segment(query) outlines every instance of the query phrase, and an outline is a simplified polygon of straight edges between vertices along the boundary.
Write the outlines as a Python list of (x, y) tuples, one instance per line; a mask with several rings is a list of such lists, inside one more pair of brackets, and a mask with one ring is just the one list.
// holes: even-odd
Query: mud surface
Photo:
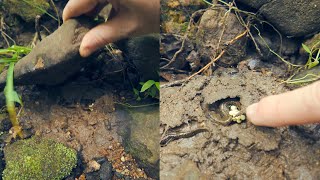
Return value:
[[(123, 177), (136, 178), (147, 178), (145, 172), (137, 164), (134, 158), (126, 152), (123, 146), (123, 137), (119, 134), (120, 126), (125, 126), (127, 131), (130, 131), (130, 115), (124, 111), (122, 106), (115, 105), (115, 102), (119, 102), (120, 96), (116, 95), (119, 90), (119, 86), (113, 86), (109, 85), (99, 86), (87, 84), (79, 84), (72, 82), (63, 86), (46, 88), (32, 87), (22, 87), (20, 92), (24, 98), (25, 107), (20, 116), (20, 121), (27, 136), (36, 135), (54, 140), (62, 143), (76, 150), (81, 162), (73, 173), (74, 177), (79, 177), (81, 172), (94, 179), (99, 178), (99, 173), (92, 175), (95, 171), (106, 174), (110, 177), (114, 176), (119, 178)], [(106, 161), (111, 163), (112, 167), (110, 171), (106, 171), (101, 167)], [(124, 88), (120, 94), (130, 94)]]
[(269, 128), (257, 127), (245, 121), (241, 123), (232, 122), (225, 124), (218, 122), (225, 118), (222, 116), (214, 118), (208, 115), (214, 111), (218, 112), (220, 106), (214, 105), (230, 99), (240, 102), (239, 110), (243, 110), (249, 105), (268, 95), (281, 93), (288, 90), (273, 77), (261, 73), (249, 71), (226, 71), (211, 77), (197, 76), (188, 82), (184, 81), (170, 83), (162, 86), (161, 93), (160, 115), (161, 127), (160, 131), (162, 147), (160, 149), (160, 179), (182, 179), (186, 178), (199, 179), (226, 178), (247, 179), (316, 179), (320, 176), (319, 153), (320, 142), (316, 132), (319, 132), (319, 125), (281, 128)]

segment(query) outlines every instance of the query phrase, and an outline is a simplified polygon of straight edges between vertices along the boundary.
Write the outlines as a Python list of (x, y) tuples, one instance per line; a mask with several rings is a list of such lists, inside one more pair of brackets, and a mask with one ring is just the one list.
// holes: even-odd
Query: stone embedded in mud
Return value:
[[(197, 33), (196, 34), (196, 40), (197, 48), (200, 54), (205, 62), (211, 62), (212, 58), (217, 57), (220, 52), (225, 49), (226, 51), (225, 55), (220, 58), (217, 62), (218, 64), (227, 66), (236, 64), (241, 61), (246, 54), (246, 44), (247, 38), (243, 37), (235, 41), (235, 43), (227, 46), (226, 44), (232, 40), (245, 31), (245, 29), (238, 20), (235, 14), (231, 13), (227, 12), (224, 8), (213, 8), (206, 11), (201, 18)], [(226, 13), (230, 13), (227, 16)]]
[(148, 107), (141, 109), (141, 108), (134, 111), (130, 111), (132, 119), (129, 125), (122, 125), (124, 126), (129, 126), (125, 128), (123, 126), (125, 132), (122, 132), (125, 149), (136, 159), (138, 163), (147, 173), (147, 174), (153, 178), (157, 178), (159, 173), (159, 115), (159, 111), (158, 107)]
[(288, 36), (302, 36), (318, 32), (320, 29), (320, 20), (319, 16), (320, 12), (320, 0), (314, 0), (305, 1), (299, 0), (300, 1), (285, 0), (265, 0), (261, 1), (253, 0), (238, 0), (238, 1), (248, 5), (257, 9), (259, 9), (259, 14), (261, 14), (272, 24), (283, 33)]
[(19, 16), (24, 20), (28, 22), (34, 22), (37, 15), (43, 15), (50, 7), (50, 6), (47, 0), (4, 0), (3, 4), (4, 4), (5, 9), (9, 11), (9, 13), (18, 15)]
[(72, 170), (77, 164), (77, 154), (75, 150), (66, 147), (62, 144), (48, 139), (42, 139), (39, 137), (34, 137), (26, 140), (21, 140), (5, 147), (4, 153), (5, 151), (6, 168), (3, 173), (3, 180), (10, 180), (16, 179), (25, 180), (36, 179), (47, 180), (58, 180), (63, 178), (70, 174)]
[[(61, 83), (81, 69), (84, 65), (86, 59), (81, 57), (79, 53), (79, 48), (83, 37), (93, 25), (87, 18), (80, 18), (76, 19), (71, 19), (65, 22), (60, 28), (37, 44), (37, 46), (26, 56), (20, 60), (19, 60), (14, 69), (14, 81), (16, 85), (37, 84), (53, 85)], [(0, 84), (4, 83), (6, 79), (6, 71), (0, 75)]]

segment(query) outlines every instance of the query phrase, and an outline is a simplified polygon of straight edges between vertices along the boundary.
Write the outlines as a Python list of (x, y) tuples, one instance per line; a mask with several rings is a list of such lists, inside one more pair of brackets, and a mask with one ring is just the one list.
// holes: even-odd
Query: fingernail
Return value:
[(79, 52), (80, 50), (80, 55), (83, 57), (88, 57), (90, 54), (91, 53), (89, 49), (81, 46)]
[(246, 114), (249, 120), (251, 121), (255, 121), (254, 117), (255, 117), (258, 105), (258, 103), (255, 103), (247, 107), (246, 112)]

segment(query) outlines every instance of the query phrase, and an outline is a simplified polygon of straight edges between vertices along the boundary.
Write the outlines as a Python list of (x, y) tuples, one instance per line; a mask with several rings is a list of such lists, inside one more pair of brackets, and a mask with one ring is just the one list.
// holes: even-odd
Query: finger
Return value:
[(292, 91), (288, 92), (278, 95), (270, 96), (263, 99), (259, 102), (248, 107), (246, 113), (249, 120), (254, 124), (260, 126), (268, 126), (275, 127), (289, 125), (293, 125), (315, 123), (320, 122), (320, 81), (318, 81), (308, 86)]
[(80, 48), (80, 52), (81, 56), (86, 57), (93, 53), (93, 52), (109, 43), (111, 43), (121, 39), (127, 37), (132, 33), (135, 28), (136, 30), (136, 24), (134, 20), (130, 20), (130, 18), (123, 16), (118, 16), (118, 15), (113, 18), (105, 23), (99, 25), (89, 31), (84, 37), (81, 44)]
[(108, 3), (106, 2), (104, 3), (98, 3), (93, 9), (86, 13), (85, 14), (85, 15), (93, 17), (97, 16), (101, 11)]
[(97, 0), (69, 0), (69, 1), (65, 7), (63, 11), (63, 21), (65, 21), (73, 17), (76, 17), (89, 12), (93, 10), (98, 5), (99, 1)]

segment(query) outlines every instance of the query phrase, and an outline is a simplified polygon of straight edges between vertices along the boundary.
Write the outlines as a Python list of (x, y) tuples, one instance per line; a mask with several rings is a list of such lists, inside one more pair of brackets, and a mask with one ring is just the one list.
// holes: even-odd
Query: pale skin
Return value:
[(114, 13), (113, 17), (106, 22), (95, 27), (86, 34), (83, 39), (80, 48), (80, 52), (81, 56), (86, 57), (88, 56), (98, 49), (108, 44), (127, 37), (136, 36), (149, 33), (154, 33), (159, 32), (160, 26), (160, 0), (69, 0), (63, 12), (63, 20), (66, 21), (71, 18), (76, 17), (82, 15), (96, 15), (103, 7), (109, 3), (112, 4), (115, 13)]
[[(63, 20), (65, 21), (73, 17), (76, 17), (84, 14), (87, 15), (94, 15), (104, 6), (109, 3), (113, 4), (116, 14), (107, 22), (97, 26), (87, 33), (83, 39), (80, 48), (80, 54), (84, 57), (88, 56), (98, 49), (108, 44), (127, 37), (151, 33), (159, 32), (160, 22), (160, 0), (70, 0), (63, 11)], [(265, 126), (276, 127), (290, 125), (294, 125), (316, 123), (320, 123), (320, 81), (305, 87), (292, 91), (277, 95), (271, 96), (264, 98), (259, 102), (248, 107), (246, 111), (247, 118), (254, 124), (260, 126)]]
[(281, 127), (279, 126), (296, 125), (316, 123), (320, 123), (320, 81), (317, 82), (305, 87), (281, 94), (267, 97), (262, 99), (256, 104), (249, 106), (246, 111), (247, 118), (254, 124), (260, 126)]

